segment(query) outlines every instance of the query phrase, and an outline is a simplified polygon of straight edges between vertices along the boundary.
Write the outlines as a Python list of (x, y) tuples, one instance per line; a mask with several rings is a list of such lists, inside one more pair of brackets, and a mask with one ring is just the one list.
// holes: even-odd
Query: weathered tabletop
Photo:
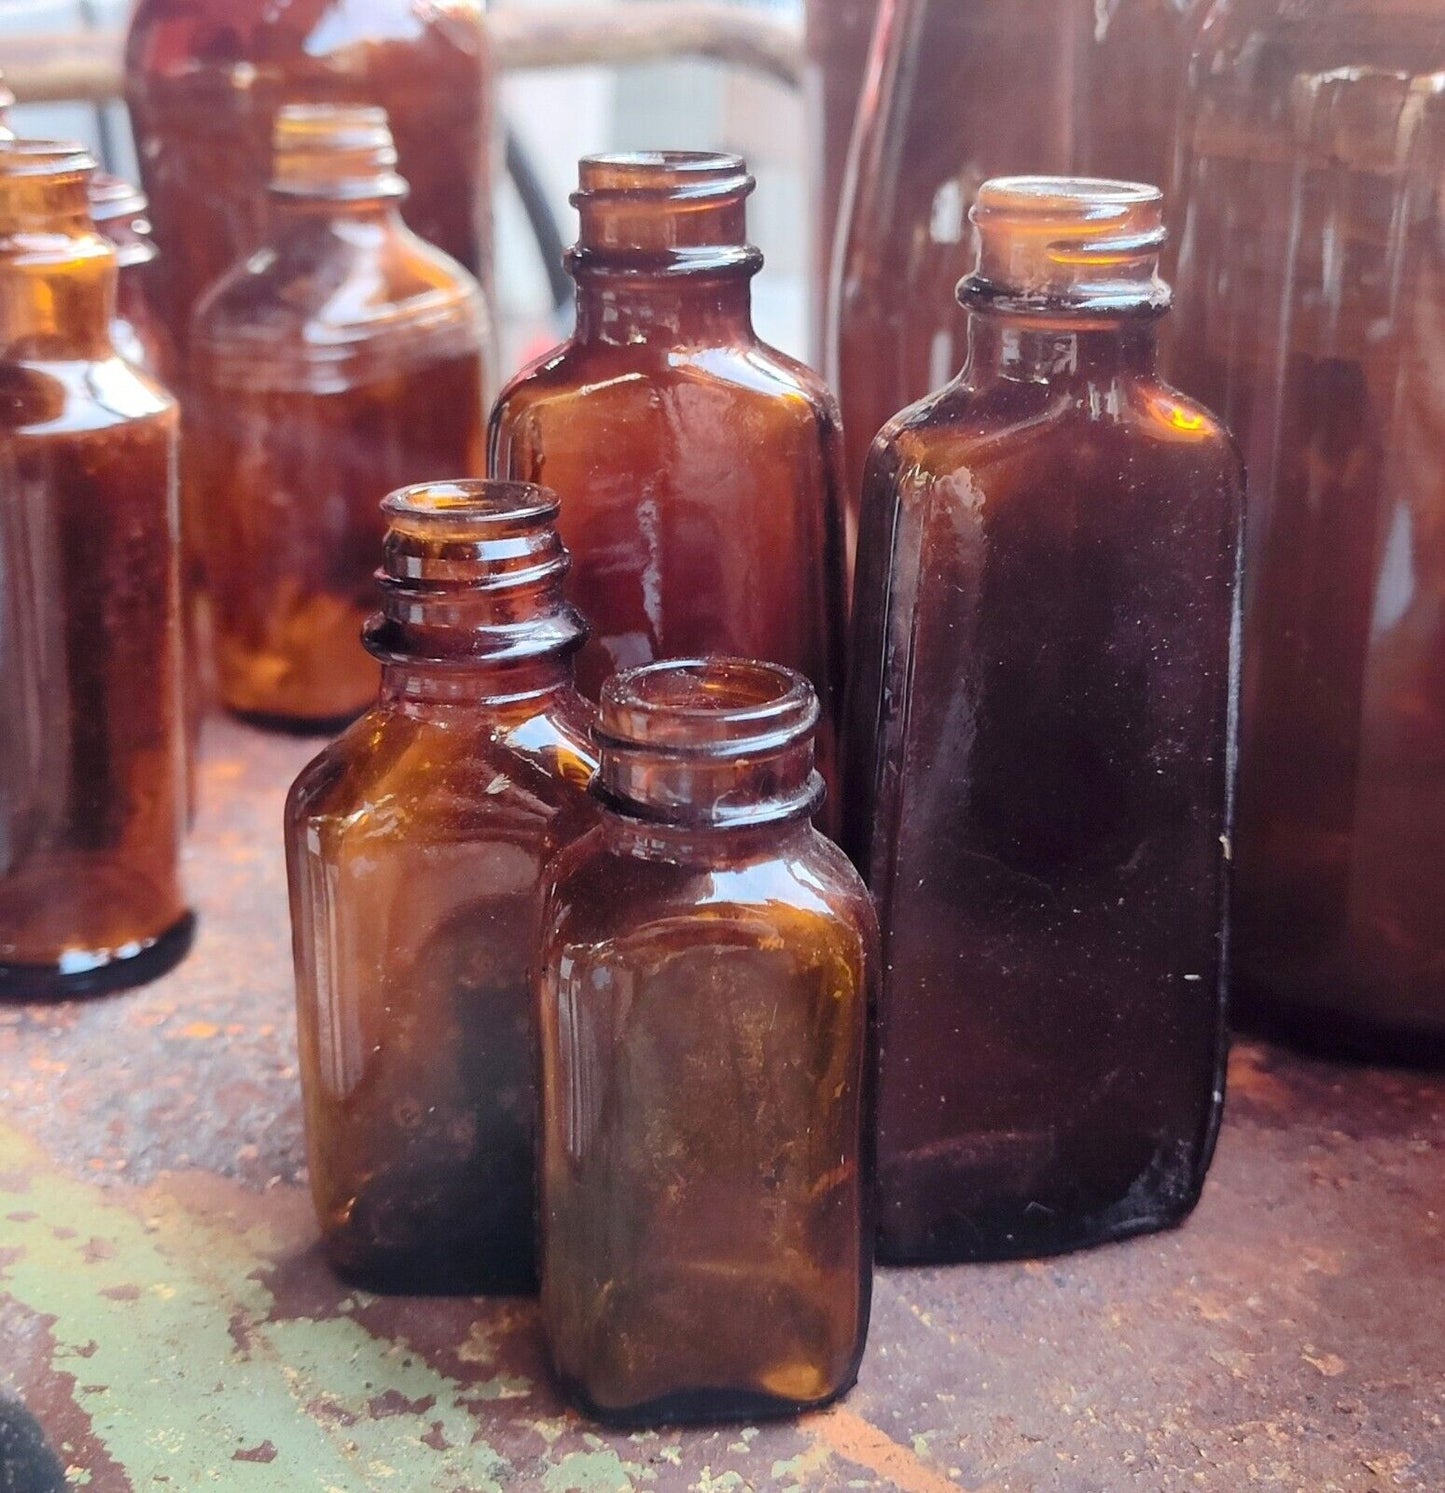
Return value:
[(210, 731), (189, 874), (202, 924), (195, 953), (172, 977), (139, 992), (86, 1004), (0, 1010), (0, 1396), (19, 1397), (41, 1421), (73, 1484), (91, 1490), (293, 1490), (308, 1493), (536, 1488), (548, 1493), (691, 1489), (1118, 1490), (1445, 1490), (1445, 1079), (1322, 1067), (1249, 1045), (1235, 1054), (1229, 1115), (1215, 1169), (1197, 1216), (1178, 1233), (1043, 1264), (880, 1273), (871, 1341), (859, 1386), (845, 1406), (792, 1425), (604, 1435), (566, 1412), (549, 1389), (530, 1303), (376, 1299), (338, 1286), (318, 1259), (304, 1182), (279, 821), (284, 788), (315, 747), (216, 723)]

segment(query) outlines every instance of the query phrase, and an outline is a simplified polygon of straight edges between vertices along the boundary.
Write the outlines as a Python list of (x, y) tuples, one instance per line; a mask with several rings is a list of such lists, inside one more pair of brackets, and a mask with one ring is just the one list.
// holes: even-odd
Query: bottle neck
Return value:
[(721, 862), (732, 866), (784, 854), (793, 843), (810, 835), (810, 822), (806, 812), (777, 822), (723, 829), (676, 826), (631, 818), (605, 803), (600, 822), (607, 846), (618, 853), (641, 860), (716, 869)]
[(672, 346), (753, 340), (750, 277), (725, 277), (714, 274), (656, 279), (597, 271), (578, 281), (576, 339), (578, 343), (617, 346), (657, 345)]
[(490, 724), (526, 719), (559, 710), (577, 696), (571, 652), (563, 656), (554, 655), (512, 664), (490, 664), (475, 661), (461, 666), (426, 660), (393, 660), (383, 664), (380, 697), (381, 703), (424, 718), (446, 718), (459, 711), (466, 718), (482, 717)]
[(1151, 316), (1092, 317), (1088, 318), (1048, 317), (991, 312), (974, 308), (969, 313), (967, 353), (963, 379), (970, 388), (979, 389), (994, 383), (1061, 384), (1107, 384), (1121, 378), (1150, 378), (1157, 364), (1157, 319)]

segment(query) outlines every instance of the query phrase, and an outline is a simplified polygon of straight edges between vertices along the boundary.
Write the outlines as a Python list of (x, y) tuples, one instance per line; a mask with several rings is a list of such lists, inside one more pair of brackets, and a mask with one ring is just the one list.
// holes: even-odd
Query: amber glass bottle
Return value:
[(157, 249), (152, 239), (146, 198), (138, 189), (122, 179), (98, 171), (92, 179), (89, 196), (92, 217), (98, 231), (114, 246), (119, 270), (115, 315), (112, 324), (112, 340), (121, 356), (167, 387), (174, 385), (177, 371), (174, 351), (165, 325), (155, 307)]
[(1299, 1041), (1353, 1055), (1445, 1059), (1445, 411), (1440, 328), (1445, 309), (1445, 11), (1402, 0), (1235, 0), (1212, 20), (1194, 63), (1183, 179), (1187, 195), (1175, 379), (1216, 404), (1239, 438), (1250, 477), (1235, 956), (1242, 1015)]
[(578, 286), (578, 326), (572, 339), (528, 369), (505, 390), (492, 416), (490, 439), (493, 474), (548, 484), (562, 495), (562, 534), (576, 560), (572, 592), (594, 632), (578, 666), (581, 687), (595, 699), (609, 674), (660, 658), (717, 652), (767, 659), (798, 669), (812, 681), (825, 706), (819, 753), (826, 777), (832, 770), (845, 603), (841, 509), (841, 443), (835, 404), (812, 372), (757, 341), (750, 320), (750, 284), (762, 257), (746, 243), (745, 203), (754, 183), (738, 157), (679, 153), (596, 157), (581, 163), (581, 238), (569, 261)]
[(174, 339), (184, 348), (191, 308), (213, 281), (266, 239), (273, 122), (285, 103), (373, 104), (387, 109), (411, 196), (405, 211), (409, 226), (490, 285), (491, 231), (491, 117), (495, 81), (479, 0), (290, 0), (283, 5), (261, 0), (140, 0), (131, 22), (126, 55), (126, 90), (156, 234), (166, 262), (163, 309)]
[(969, 315), (969, 355), (958, 380), (885, 426), (868, 464), (849, 708), (849, 844), (869, 878), (884, 928), (886, 973), (880, 1015), (879, 1166), (882, 1252), (895, 1261), (999, 1258), (1073, 1248), (1179, 1222), (1198, 1199), (1220, 1116), (1225, 1048), (1225, 924), (1242, 476), (1231, 440), (1207, 412), (1166, 388), (1154, 374), (1155, 320), (1169, 300), (1156, 268), (1164, 234), (1155, 188), (1081, 179), (1014, 178), (985, 183), (973, 213), (981, 237), (977, 272), (960, 287)]
[(842, 401), (851, 495), (856, 499), (870, 442), (886, 419), (949, 379), (961, 363), (964, 326), (951, 292), (966, 267), (966, 209), (984, 178), (1005, 172), (1076, 173), (1162, 184), (1170, 179), (1176, 112), (1193, 40), (1208, 6), (1203, 0), (883, 0), (844, 211), (845, 234), (831, 320), (829, 373)]
[(176, 479), (177, 414), (171, 397), (120, 358), (110, 338), (117, 259), (88, 217), (87, 186), (95, 163), (77, 146), (14, 140), (0, 147), (0, 743), (0, 994), (31, 997), (112, 989), (155, 978), (183, 957), (193, 932), (178, 877), (184, 794)]
[(557, 535), (553, 495), (524, 485), (471, 482), (413, 488), (388, 498), (382, 612), (367, 625), (367, 645), (383, 664), (381, 695), (373, 709), (307, 767), (292, 789), (286, 812), (303, 1083), (312, 1188), (328, 1254), (341, 1274), (375, 1290), (512, 1292), (534, 1288), (536, 1041), (531, 975), (539, 877), (550, 854), (595, 820), (586, 790), (594, 771), (590, 707), (574, 692), (571, 662), (586, 629), (561, 594), (568, 561)]
[(384, 531), (375, 494), (444, 474), (476, 475), (484, 462), (485, 313), (477, 286), (462, 268), (407, 230), (396, 211), (405, 192), (382, 110), (288, 105), (278, 117), (271, 242), (223, 279), (196, 309), (187, 397), (186, 517), (200, 536), (213, 615), (219, 695), (229, 709), (266, 723), (316, 727), (353, 718), (375, 695), (377, 674), (357, 639), (371, 603), (374, 557)]
[(556, 1374), (568, 1395), (592, 1416), (618, 1422), (665, 1422), (787, 1413), (827, 1403), (853, 1384), (866, 1332), (870, 1291), (869, 1155), (865, 1149), (865, 1038), (876, 963), (876, 925), (868, 896), (850, 864), (808, 821), (823, 790), (812, 759), (819, 704), (802, 677), (774, 666), (715, 659), (661, 664), (614, 678), (604, 690), (600, 727), (602, 823), (549, 867), (541, 937), (543, 1317)]

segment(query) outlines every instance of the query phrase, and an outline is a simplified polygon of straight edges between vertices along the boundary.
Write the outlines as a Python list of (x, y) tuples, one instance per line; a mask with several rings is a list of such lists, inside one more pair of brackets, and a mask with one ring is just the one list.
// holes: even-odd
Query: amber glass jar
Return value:
[(171, 397), (120, 358), (110, 338), (117, 258), (90, 221), (86, 191), (95, 163), (77, 146), (14, 140), (0, 147), (0, 698), (0, 994), (29, 997), (117, 988), (155, 978), (183, 957), (193, 932), (178, 877), (184, 794), (176, 477), (177, 413)]
[(832, 772), (835, 718), (841, 686), (844, 597), (840, 438), (836, 407), (815, 374), (758, 341), (750, 319), (750, 283), (763, 260), (746, 241), (745, 203), (754, 183), (739, 157), (675, 153), (596, 157), (581, 162), (581, 238), (569, 261), (579, 291), (576, 335), (511, 382), (493, 412), (490, 436), (493, 473), (552, 486), (562, 496), (562, 534), (576, 560), (571, 592), (594, 631), (579, 664), (579, 682), (592, 699), (610, 674), (660, 658), (719, 652), (766, 659), (800, 670), (814, 683), (825, 708), (819, 755), (826, 776)]
[(969, 357), (958, 380), (887, 425), (869, 459), (847, 736), (849, 844), (869, 878), (885, 932), (885, 977), (880, 1016), (879, 1166), (882, 1251), (893, 1261), (986, 1259), (1065, 1250), (1179, 1222), (1198, 1200), (1220, 1116), (1225, 1048), (1225, 930), (1242, 476), (1231, 440), (1208, 413), (1162, 385), (1154, 371), (1155, 320), (1169, 300), (1156, 269), (1164, 232), (1155, 188), (1083, 179), (1008, 178), (984, 184), (973, 214), (981, 239), (977, 271), (959, 289), (969, 316)]
[(491, 250), (491, 119), (495, 79), (479, 0), (287, 0), (140, 0), (130, 26), (126, 56), (126, 88), (144, 179), (166, 268), (163, 309), (173, 337), (183, 348), (193, 305), (216, 278), (266, 239), (273, 125), (283, 103), (375, 104), (388, 110), (404, 176), (413, 189), (405, 214), (411, 227), (489, 285)]
[(602, 823), (549, 867), (541, 937), (543, 1318), (555, 1371), (566, 1393), (592, 1416), (616, 1422), (669, 1422), (787, 1413), (827, 1403), (852, 1385), (865, 1338), (870, 1294), (869, 1157), (865, 1149), (865, 1040), (876, 961), (876, 925), (868, 897), (852, 866), (808, 821), (823, 790), (811, 749), (819, 713), (813, 689), (791, 670), (715, 658), (710, 661), (660, 664), (614, 678), (604, 690), (600, 726)]
[(404, 190), (382, 110), (287, 105), (278, 118), (271, 235), (266, 249), (234, 268), (196, 308), (186, 408), (186, 515), (200, 539), (212, 611), (220, 700), (231, 710), (265, 723), (321, 728), (356, 716), (375, 696), (377, 673), (357, 639), (371, 604), (374, 558), (384, 532), (376, 493), (445, 474), (477, 475), (484, 461), (484, 361), (488, 337), (482, 297), (467, 272), (406, 229), (397, 212)]
[(93, 176), (89, 193), (91, 213), (96, 228), (115, 248), (119, 273), (116, 305), (111, 337), (120, 355), (168, 388), (176, 382), (176, 357), (165, 325), (155, 307), (157, 250), (152, 238), (146, 198), (137, 188), (120, 178), (98, 172)]
[(1242, 1016), (1305, 1043), (1359, 1056), (1445, 1059), (1445, 407), (1440, 328), (1445, 311), (1445, 12), (1403, 0), (1236, 0), (1213, 17), (1194, 63), (1183, 179), (1187, 194), (1175, 380), (1216, 404), (1239, 438), (1250, 476), (1235, 955)]
[(1164, 185), (1170, 178), (1176, 114), (1192, 42), (1208, 5), (1203, 0), (883, 0), (844, 211), (845, 225), (830, 333), (829, 379), (840, 394), (847, 437), (850, 493), (856, 500), (870, 443), (886, 419), (949, 379), (961, 364), (965, 327), (951, 292), (966, 268), (966, 209), (984, 178), (1002, 173), (1078, 173)]
[(536, 1037), (531, 972), (539, 877), (550, 854), (595, 820), (586, 790), (595, 770), (589, 708), (572, 687), (572, 660), (586, 629), (561, 594), (568, 561), (557, 535), (554, 496), (526, 485), (468, 482), (413, 488), (388, 497), (382, 611), (367, 627), (367, 645), (383, 664), (379, 703), (301, 773), (285, 811), (311, 1185), (328, 1255), (342, 1275), (375, 1290), (509, 1292), (534, 1288)]
[(880, 0), (806, 0), (807, 85), (815, 212), (814, 275), (816, 336), (821, 342), (826, 314), (826, 297), (853, 130)]

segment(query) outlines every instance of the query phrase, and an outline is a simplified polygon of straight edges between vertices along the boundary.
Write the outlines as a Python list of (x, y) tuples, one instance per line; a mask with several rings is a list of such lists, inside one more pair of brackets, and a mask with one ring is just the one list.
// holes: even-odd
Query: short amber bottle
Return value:
[(490, 286), (494, 69), (480, 0), (188, 0), (139, 0), (130, 23), (126, 51), (126, 92), (144, 181), (166, 267), (161, 306), (175, 342), (184, 349), (192, 309), (204, 291), (240, 258), (263, 245), (267, 234), (266, 187), (271, 175), (273, 126), (281, 108), (290, 103), (375, 105), (387, 109), (411, 196), (404, 209), (408, 225)]
[(213, 617), (219, 697), (227, 708), (265, 723), (323, 728), (355, 717), (375, 695), (377, 671), (357, 640), (371, 605), (374, 558), (384, 532), (376, 494), (441, 475), (480, 475), (484, 458), (486, 316), (478, 287), (462, 267), (416, 237), (397, 215), (405, 193), (383, 111), (367, 108), (297, 106), (284, 108), (277, 123), (271, 238), (267, 247), (233, 269), (196, 308), (186, 406), (186, 519), (199, 536)]
[(146, 197), (135, 187), (121, 178), (97, 172), (92, 180), (89, 194), (91, 213), (96, 228), (115, 248), (119, 272), (115, 313), (112, 324), (112, 338), (120, 355), (168, 388), (174, 387), (178, 372), (175, 352), (167, 329), (154, 304), (158, 285), (156, 246), (152, 238)]
[(171, 397), (120, 358), (110, 338), (117, 258), (88, 217), (87, 188), (95, 163), (77, 146), (13, 140), (0, 146), (0, 699), (0, 994), (25, 996), (64, 995), (139, 984), (173, 967), (189, 946), (193, 926), (178, 881), (184, 802), (176, 471), (178, 414)]
[(616, 1422), (670, 1422), (787, 1413), (827, 1403), (852, 1385), (865, 1339), (870, 1293), (869, 1157), (864, 1143), (866, 1043), (877, 928), (866, 891), (844, 856), (808, 823), (823, 788), (812, 759), (819, 704), (801, 676), (769, 665), (719, 659), (656, 665), (615, 678), (604, 689), (600, 726), (602, 823), (550, 866), (541, 939), (543, 1317), (557, 1378), (571, 1399), (593, 1416)]
[(589, 734), (593, 711), (572, 688), (572, 660), (586, 629), (561, 594), (568, 560), (557, 536), (553, 495), (524, 485), (468, 482), (403, 490), (388, 499), (382, 611), (367, 627), (367, 643), (384, 667), (379, 703), (301, 773), (285, 811), (311, 1184), (328, 1255), (342, 1275), (376, 1290), (512, 1292), (534, 1287), (536, 1040), (531, 975), (539, 877), (551, 854), (594, 819), (586, 790), (596, 768)]
[(581, 237), (569, 260), (579, 290), (575, 336), (513, 380), (493, 412), (489, 443), (492, 474), (548, 484), (562, 495), (562, 534), (576, 561), (571, 590), (594, 632), (578, 666), (581, 688), (594, 699), (611, 673), (662, 658), (721, 653), (766, 659), (797, 669), (812, 681), (824, 705), (819, 755), (826, 777), (832, 773), (835, 722), (842, 682), (844, 590), (840, 431), (835, 403), (813, 373), (758, 341), (750, 321), (750, 284), (763, 260), (746, 241), (746, 200), (754, 184), (738, 157), (679, 153), (595, 157), (581, 162)]
[(1233, 443), (1212, 416), (1162, 384), (1154, 372), (1155, 321), (1169, 299), (1156, 271), (1163, 235), (1159, 192), (1150, 187), (1076, 179), (1009, 178), (984, 184), (973, 214), (980, 238), (978, 269), (960, 288), (969, 317), (969, 357), (957, 381), (886, 425), (869, 459), (847, 736), (849, 844), (869, 878), (884, 929), (886, 973), (880, 1011), (879, 1149), (881, 1252), (895, 1262), (985, 1259), (1066, 1250), (1177, 1223), (1197, 1202), (1220, 1119), (1224, 1061), (1226, 885), (1232, 783), (1242, 475)]

